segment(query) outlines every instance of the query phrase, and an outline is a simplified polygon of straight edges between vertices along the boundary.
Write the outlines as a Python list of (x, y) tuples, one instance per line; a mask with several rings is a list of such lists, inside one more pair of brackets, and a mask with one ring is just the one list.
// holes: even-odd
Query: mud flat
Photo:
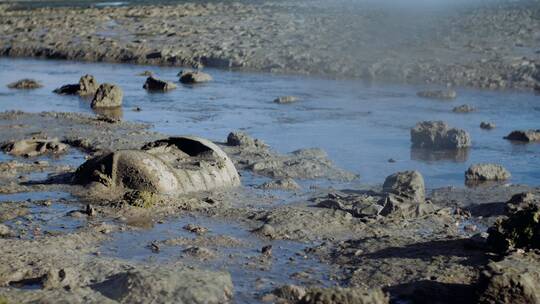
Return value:
[[(169, 137), (150, 130), (148, 125), (105, 120), (82, 114), (46, 112), (42, 113), (4, 112), (0, 114), (0, 135), (9, 143), (31, 138), (52, 138), (67, 146), (60, 154), (51, 146), (36, 157), (2, 156), (0, 183), (0, 255), (5, 262), (0, 265), (0, 298), (7, 303), (62, 300), (70, 302), (106, 303), (159, 302), (192, 303), (255, 302), (310, 303), (319, 299), (370, 299), (370, 304), (404, 300), (422, 304), (427, 298), (442, 303), (476, 302), (480, 299), (520, 299), (535, 296), (527, 289), (520, 295), (497, 278), (504, 276), (511, 277), (538, 257), (533, 252), (539, 245), (525, 238), (507, 243), (503, 251), (491, 245), (489, 237), (498, 226), (499, 239), (512, 230), (515, 218), (536, 211), (540, 189), (516, 185), (486, 185), (474, 188), (444, 188), (426, 192), (422, 175), (414, 171), (395, 173), (377, 186), (341, 190), (308, 186), (318, 180), (349, 180), (357, 177), (333, 164), (320, 150), (308, 149), (288, 154), (277, 153), (261, 141), (237, 133), (213, 147), (226, 153), (240, 173), (243, 186), (184, 194), (133, 194), (131, 187), (140, 187), (124, 179), (124, 187), (110, 189), (131, 194), (104, 197), (87, 186), (77, 184), (77, 167), (90, 158), (120, 150), (140, 150), (150, 142), (164, 160), (168, 152), (185, 157), (156, 141)], [(177, 146), (202, 164), (212, 160), (209, 154), (198, 154), (199, 146)], [(109, 188), (103, 167), (97, 183)], [(272, 188), (264, 186), (258, 176), (264, 176), (266, 184), (273, 180)], [(303, 187), (288, 187), (296, 180)], [(190, 163), (186, 170), (198, 166)]]
[(18, 10), (16, 6), (0, 5), (0, 54), (7, 56), (30, 56), (48, 58), (200, 67), (205, 66), (291, 73), (323, 75), (327, 77), (352, 77), (364, 79), (488, 88), (520, 88), (533, 90), (540, 87), (540, 60), (538, 46), (540, 35), (540, 12), (536, 1), (503, 2), (409, 9), (399, 6), (355, 4), (344, 1), (331, 4), (318, 2), (266, 2), (257, 4), (227, 3), (216, 2), (170, 5), (87, 8), (41, 8)]

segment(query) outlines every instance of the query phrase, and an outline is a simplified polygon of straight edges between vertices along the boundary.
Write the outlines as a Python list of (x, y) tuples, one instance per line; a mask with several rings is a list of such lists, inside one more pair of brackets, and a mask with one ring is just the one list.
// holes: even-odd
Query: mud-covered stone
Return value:
[(228, 135), (227, 140), (227, 144), (230, 146), (256, 147), (264, 147), (265, 145), (263, 142), (258, 139), (255, 139), (248, 135), (247, 133), (239, 131), (234, 131), (236, 132), (230, 132)]
[(452, 112), (453, 111), (455, 113), (468, 113), (476, 111), (477, 110), (473, 107), (469, 105), (465, 104), (461, 105), (453, 108)]
[(455, 90), (449, 89), (447, 90), (431, 90), (421, 91), (417, 93), (418, 98), (419, 97), (431, 99), (447, 100), (451, 100), (457, 98), (457, 94)]
[(258, 188), (268, 190), (290, 190), (292, 191), (301, 189), (300, 185), (293, 179), (291, 178), (284, 178), (282, 179), (274, 180), (266, 182), (259, 186), (258, 187)]
[(91, 108), (110, 108), (122, 106), (123, 92), (120, 87), (112, 84), (105, 83), (100, 85), (94, 96), (94, 97), (91, 103)]
[(383, 185), (383, 191), (386, 193), (391, 193), (402, 197), (413, 202), (419, 203), (423, 203), (425, 200), (425, 185), (423, 177), (420, 172), (416, 171), (404, 171), (395, 173), (387, 177)]
[(528, 303), (540, 303), (540, 255), (531, 252), (529, 253), (515, 253), (503, 259), (502, 261), (489, 263), (485, 270), (481, 272), (478, 285), (479, 295), (478, 303), (485, 304), (498, 303), (505, 304)]
[(500, 165), (496, 164), (490, 164), (486, 163), (484, 164), (477, 164), (471, 165), (465, 173), (465, 177), (466, 181), (500, 181), (509, 179), (511, 176), (510, 172)]
[(486, 130), (491, 130), (496, 128), (496, 124), (495, 123), (487, 122), (481, 122), (480, 124), (480, 128)]
[(412, 146), (415, 148), (444, 149), (456, 149), (471, 147), (471, 139), (469, 133), (463, 129), (451, 128), (444, 121), (425, 121), (423, 122), (419, 122), (415, 127), (411, 129), (411, 136)]
[(384, 304), (389, 303), (389, 297), (380, 289), (345, 288), (316, 288), (312, 289), (309, 289), (304, 296), (298, 303), (301, 304)]
[(294, 96), (283, 96), (276, 98), (274, 101), (274, 103), (281, 104), (288, 104), (293, 103), (297, 101), (298, 101), (298, 97)]
[(58, 94), (65, 95), (75, 95), (86, 96), (95, 94), (97, 90), (99, 85), (97, 81), (93, 75), (86, 75), (82, 76), (77, 84), (68, 84), (54, 90), (53, 92)]
[(499, 219), (488, 231), (489, 235), (488, 239), (488, 243), (495, 252), (502, 253), (512, 249), (540, 249), (540, 206), (536, 205), (532, 205), (524, 209), (515, 212), (505, 219)]
[(172, 90), (176, 88), (175, 84), (171, 82), (162, 80), (152, 77), (154, 76), (149, 76), (151, 77), (148, 77), (144, 85), (143, 84), (143, 88), (149, 91), (163, 91), (163, 92)]
[(533, 142), (540, 141), (540, 129), (535, 130), (531, 129), (532, 130), (526, 130), (524, 131), (520, 130), (511, 132), (510, 134), (505, 137), (504, 138), (508, 140), (516, 141), (529, 142)]
[(523, 192), (512, 195), (511, 199), (506, 202), (506, 209), (507, 213), (511, 214), (521, 210), (526, 209), (535, 205), (540, 205), (540, 195), (530, 192)]
[(31, 79), (25, 78), (9, 84), (8, 83), (7, 87), (13, 89), (34, 89), (41, 88), (43, 85), (39, 82), (33, 79)]
[(240, 179), (234, 165), (228, 157), (219, 147), (207, 140), (195, 137), (173, 137), (166, 139), (147, 144), (140, 150), (123, 150), (109, 153), (87, 161), (76, 170), (76, 182), (82, 184), (98, 183), (114, 189), (126, 189), (144, 191), (161, 194), (174, 194), (213, 190), (213, 189), (233, 187), (240, 185)]
[(208, 74), (200, 71), (198, 71), (185, 70), (180, 72), (178, 76), (180, 77), (179, 80), (181, 83), (188, 84), (202, 83), (212, 81), (212, 77)]
[(1, 149), (6, 153), (16, 156), (31, 157), (37, 156), (45, 154), (57, 154), (65, 152), (68, 148), (68, 145), (62, 143), (56, 138), (51, 139), (28, 139), (16, 141), (9, 142), (2, 145)]
[(272, 293), (276, 296), (282, 299), (288, 300), (289, 301), (293, 301), (293, 303), (298, 301), (304, 297), (306, 293), (306, 289), (300, 286), (292, 285), (284, 285), (274, 289)]

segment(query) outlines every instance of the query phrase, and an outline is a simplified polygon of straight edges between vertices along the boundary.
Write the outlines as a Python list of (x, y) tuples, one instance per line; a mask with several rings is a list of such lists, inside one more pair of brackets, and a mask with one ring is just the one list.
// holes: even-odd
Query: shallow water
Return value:
[[(146, 78), (136, 75), (145, 70), (152, 70), (162, 79), (177, 80), (178, 68), (62, 61), (0, 58), (0, 110), (49, 111), (67, 111), (92, 113), (88, 102), (75, 96), (58, 96), (50, 91), (66, 83), (76, 83), (82, 74), (92, 74), (101, 82), (118, 83), (125, 90), (122, 118), (132, 121), (152, 123), (157, 131), (173, 135), (190, 134), (206, 137), (216, 141), (223, 141), (231, 130), (242, 129), (263, 140), (280, 152), (288, 152), (300, 148), (319, 147), (327, 151), (331, 159), (338, 165), (360, 175), (362, 184), (381, 184), (386, 176), (400, 170), (416, 169), (423, 173), (429, 188), (452, 185), (461, 187), (464, 183), (464, 171), (473, 163), (492, 162), (504, 165), (513, 175), (510, 182), (537, 185), (540, 181), (540, 144), (514, 144), (503, 139), (511, 130), (537, 128), (540, 111), (540, 96), (525, 92), (486, 91), (458, 89), (458, 98), (451, 102), (417, 98), (416, 92), (425, 87), (368, 84), (355, 80), (338, 80), (206, 69), (214, 78), (213, 82), (197, 86), (182, 86), (170, 93), (149, 93), (141, 88)], [(452, 126), (463, 128), (471, 133), (473, 145), (468, 153), (457, 155), (441, 155), (428, 152), (411, 150), (409, 129), (421, 120), (444, 120)], [(11, 90), (6, 87), (8, 83), (26, 77), (34, 78), (44, 83), (44, 88), (28, 91)], [(294, 95), (301, 99), (298, 103), (281, 106), (272, 102), (277, 96)], [(476, 112), (465, 114), (452, 113), (452, 108), (465, 103), (476, 107)], [(497, 123), (497, 128), (491, 131), (480, 130), (479, 125), (482, 120)], [(136, 107), (142, 107), (141, 113), (132, 110)], [(388, 163), (389, 158), (395, 159), (397, 163)]]

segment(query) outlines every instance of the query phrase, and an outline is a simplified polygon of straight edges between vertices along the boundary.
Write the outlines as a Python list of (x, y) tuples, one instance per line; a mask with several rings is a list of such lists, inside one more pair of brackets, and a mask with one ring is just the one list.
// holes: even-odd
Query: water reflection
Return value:
[(456, 149), (450, 150), (435, 150), (419, 148), (411, 148), (411, 160), (426, 162), (449, 161), (460, 163), (466, 162), (469, 158), (470, 150), (469, 148)]

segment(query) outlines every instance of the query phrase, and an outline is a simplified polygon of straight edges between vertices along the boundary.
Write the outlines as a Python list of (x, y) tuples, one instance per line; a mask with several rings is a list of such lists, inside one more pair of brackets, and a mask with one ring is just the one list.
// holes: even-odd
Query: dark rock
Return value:
[(176, 85), (173, 83), (168, 81), (164, 81), (159, 79), (157, 79), (152, 76), (148, 77), (143, 87), (145, 89), (151, 91), (168, 91), (176, 88)]
[(512, 132), (504, 138), (508, 140), (517, 141), (527, 142), (531, 142), (540, 141), (540, 129), (536, 129), (538, 130), (514, 131)]
[(540, 249), (540, 205), (533, 205), (515, 212), (505, 219), (499, 219), (488, 231), (489, 235), (488, 242), (495, 252), (504, 253), (512, 249)]
[(208, 82), (212, 80), (212, 78), (209, 74), (198, 71), (185, 70), (180, 73), (179, 74), (179, 81), (182, 83), (187, 84), (191, 84)]
[(496, 125), (494, 123), (488, 122), (481, 122), (480, 127), (482, 129), (487, 130), (491, 130), (496, 128)]

